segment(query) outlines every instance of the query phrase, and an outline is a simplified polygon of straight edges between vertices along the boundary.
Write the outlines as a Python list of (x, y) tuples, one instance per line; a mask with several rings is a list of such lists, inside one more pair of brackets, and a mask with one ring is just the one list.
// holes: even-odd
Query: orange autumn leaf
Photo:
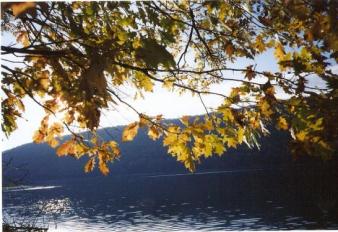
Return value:
[(16, 2), (11, 4), (10, 7), (12, 9), (14, 17), (18, 17), (35, 7), (36, 7), (36, 3), (32, 2)]
[(84, 168), (84, 171), (87, 173), (93, 171), (95, 164), (95, 160), (96, 159), (92, 158), (88, 160)]
[(132, 141), (137, 134), (139, 126), (139, 123), (135, 122), (130, 124), (123, 130), (122, 137), (122, 141)]
[(64, 156), (68, 154), (72, 154), (74, 149), (73, 150), (74, 142), (73, 140), (68, 140), (70, 141), (67, 141), (58, 147), (57, 151), (56, 152), (58, 156)]

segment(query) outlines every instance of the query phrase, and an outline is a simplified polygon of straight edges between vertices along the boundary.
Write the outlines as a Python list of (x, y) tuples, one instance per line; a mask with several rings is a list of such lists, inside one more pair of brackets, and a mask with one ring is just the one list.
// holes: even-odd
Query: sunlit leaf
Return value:
[(153, 140), (157, 140), (161, 135), (160, 131), (159, 130), (159, 129), (154, 126), (151, 126), (149, 129), (148, 134), (149, 138), (151, 138)]
[(125, 127), (122, 134), (122, 141), (132, 141), (137, 134), (139, 126), (139, 123), (137, 122), (133, 122), (135, 123), (132, 123)]
[(36, 3), (32, 2), (18, 2), (16, 3), (11, 3), (11, 6), (10, 6), (13, 12), (13, 15), (17, 17), (18, 17), (26, 13), (31, 9), (36, 7)]
[(277, 125), (279, 129), (286, 130), (288, 129), (288, 124), (285, 118), (280, 116), (278, 119), (278, 123)]
[(74, 141), (72, 140), (68, 140), (57, 148), (56, 153), (59, 156), (64, 156), (69, 154), (73, 154), (74, 152)]
[(92, 158), (90, 159), (89, 159), (84, 167), (84, 171), (87, 173), (93, 171), (95, 164), (95, 160), (96, 159)]

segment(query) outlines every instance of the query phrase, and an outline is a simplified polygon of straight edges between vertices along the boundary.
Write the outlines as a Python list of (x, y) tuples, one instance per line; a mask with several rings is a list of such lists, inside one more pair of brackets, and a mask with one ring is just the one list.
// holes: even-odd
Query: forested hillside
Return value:
[[(9, 176), (13, 175), (13, 171), (18, 171), (27, 173), (26, 180), (43, 180), (103, 175), (97, 170), (92, 173), (85, 173), (83, 169), (88, 157), (82, 157), (79, 161), (75, 158), (69, 156), (65, 157), (58, 157), (53, 149), (46, 144), (37, 144), (31, 143), (3, 152), (3, 163), (7, 164), (10, 159), (11, 161), (8, 168), (4, 170), (4, 181), (6, 184), (6, 175)], [(251, 150), (243, 146), (238, 149), (228, 150), (222, 157), (214, 156), (209, 159), (206, 159), (197, 166), (197, 172), (254, 169), (268, 169), (281, 168), (289, 164), (292, 158), (288, 152), (287, 141), (288, 143), (288, 134), (274, 130), (272, 136), (261, 138), (262, 150)], [(141, 130), (133, 143), (129, 142), (121, 143), (121, 158), (110, 164), (111, 170), (110, 176), (119, 175), (144, 174), (166, 174), (189, 173), (187, 169), (180, 163), (176, 162), (175, 158), (168, 155), (160, 140), (156, 141), (149, 140), (145, 130)], [(99, 132), (100, 136), (108, 140), (112, 135), (116, 141), (121, 142), (122, 127), (103, 128)]]

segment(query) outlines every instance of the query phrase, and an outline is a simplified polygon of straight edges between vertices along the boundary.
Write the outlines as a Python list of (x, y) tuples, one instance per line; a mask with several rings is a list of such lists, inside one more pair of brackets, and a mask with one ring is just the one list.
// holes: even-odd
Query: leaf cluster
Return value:
[[(25, 109), (22, 99), (30, 97), (45, 110), (46, 114), (33, 138), (35, 142), (46, 142), (57, 149), (58, 156), (70, 155), (77, 158), (88, 154), (89, 160), (85, 167), (86, 172), (93, 170), (96, 163), (103, 174), (109, 174), (107, 163), (115, 160), (120, 154), (116, 140), (104, 141), (96, 134), (103, 111), (116, 109), (122, 104), (139, 116), (139, 120), (125, 127), (121, 141), (132, 141), (142, 127), (147, 128), (150, 139), (162, 139), (170, 154), (192, 171), (200, 160), (216, 154), (221, 156), (230, 148), (235, 148), (244, 143), (250, 147), (259, 146), (259, 137), (269, 134), (267, 128), (273, 125), (281, 130), (289, 131), (293, 138), (292, 147), (295, 157), (303, 154), (316, 155), (328, 158), (336, 153), (338, 140), (337, 123), (337, 76), (331, 68), (337, 65), (338, 33), (336, 19), (338, 8), (337, 1), (307, 1), (301, 0), (279, 1), (250, 1), (228, 0), (197, 2), (184, 1), (174, 2), (60, 2), (38, 3), (2, 3), (2, 28), (7, 33), (11, 33), (16, 37), (15, 46), (0, 46), (5, 62), (2, 66), (2, 90), (5, 94), (2, 104), (2, 130), (8, 135), (18, 128), (16, 122)], [(182, 116), (180, 125), (168, 125), (162, 121), (162, 115), (150, 116), (133, 107), (131, 101), (121, 94), (121, 87), (130, 86), (136, 97), (143, 97), (145, 92), (155, 92), (155, 85), (180, 94), (187, 93), (199, 98), (206, 115), (194, 118)], [(257, 56), (272, 50), (279, 67), (278, 71), (258, 69), (255, 64)], [(238, 83), (229, 94), (221, 91), (210, 91), (213, 84)], [(202, 99), (207, 95), (220, 97), (222, 103), (216, 108), (209, 108)], [(59, 138), (66, 129), (73, 137), (59, 145)], [(250, 64), (243, 67), (234, 66), (239, 57), (248, 60)], [(319, 87), (310, 84), (319, 81), (325, 84)], [(91, 135), (86, 137), (80, 133), (87, 129)], [(279, 93), (287, 95), (287, 99), (281, 99)], [(230, 77), (229, 72), (235, 73), (238, 77)], [(14, 56), (18, 56), (20, 61), (10, 59)]]

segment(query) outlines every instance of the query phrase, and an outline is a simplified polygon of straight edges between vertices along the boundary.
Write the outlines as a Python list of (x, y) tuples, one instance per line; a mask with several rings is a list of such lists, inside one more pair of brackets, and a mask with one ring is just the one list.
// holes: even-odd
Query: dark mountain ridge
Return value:
[[(2, 160), (4, 168), (4, 183), (8, 183), (7, 176), (20, 175), (16, 173), (28, 173), (25, 177), (25, 181), (37, 181), (68, 178), (75, 178), (101, 175), (96, 168), (92, 173), (85, 174), (83, 168), (88, 158), (84, 156), (78, 160), (72, 157), (58, 157), (53, 149), (47, 144), (39, 144), (29, 143), (3, 152), (3, 156)], [(99, 135), (106, 140), (113, 139), (119, 143), (121, 151), (121, 158), (110, 165), (110, 176), (123, 175), (134, 175), (139, 174), (143, 175), (166, 174), (189, 173), (181, 163), (177, 162), (175, 158), (167, 154), (166, 148), (162, 144), (162, 140), (154, 141), (149, 139), (145, 130), (141, 129), (133, 142), (121, 142), (122, 126), (99, 129)], [(291, 157), (288, 152), (287, 144), (289, 139), (287, 134), (279, 131), (273, 130), (272, 135), (261, 139), (261, 150), (253, 149), (251, 150), (242, 145), (237, 149), (228, 150), (224, 155), (220, 156), (215, 155), (211, 158), (205, 159), (197, 166), (197, 172), (252, 169), (275, 169), (282, 168), (290, 163)], [(9, 165), (6, 164), (10, 161)]]
[[(244, 145), (240, 146), (236, 149), (230, 149), (221, 156), (215, 155), (207, 159), (202, 159), (200, 164), (198, 164), (196, 172), (238, 171), (245, 170), (284, 170), (283, 173), (289, 175), (298, 175), (293, 179), (317, 179), (322, 182), (323, 179), (333, 180), (338, 177), (337, 166), (337, 158), (324, 162), (316, 157), (310, 157), (299, 155), (298, 160), (293, 159), (288, 149), (288, 144), (290, 140), (288, 133), (270, 128), (271, 135), (260, 138), (260, 142), (261, 146), (260, 150), (256, 149), (249, 149)], [(84, 155), (81, 159), (76, 159), (72, 157), (58, 157), (53, 149), (47, 143), (39, 144), (29, 143), (6, 151), (2, 153), (3, 175), (3, 185), (11, 185), (13, 181), (29, 183), (43, 181), (102, 176), (96, 167), (92, 173), (84, 173), (84, 166), (88, 158)], [(162, 140), (154, 141), (148, 138), (146, 129), (140, 129), (138, 134), (132, 142), (121, 142), (123, 126), (100, 129), (98, 133), (105, 140), (113, 139), (119, 143), (121, 154), (121, 158), (110, 164), (110, 172), (107, 178), (115, 176), (134, 175), (150, 175), (189, 174), (188, 170), (179, 162), (175, 158), (168, 154), (166, 149), (162, 144)], [(169, 122), (180, 123), (177, 119), (167, 121)], [(65, 136), (64, 139), (70, 138)]]

